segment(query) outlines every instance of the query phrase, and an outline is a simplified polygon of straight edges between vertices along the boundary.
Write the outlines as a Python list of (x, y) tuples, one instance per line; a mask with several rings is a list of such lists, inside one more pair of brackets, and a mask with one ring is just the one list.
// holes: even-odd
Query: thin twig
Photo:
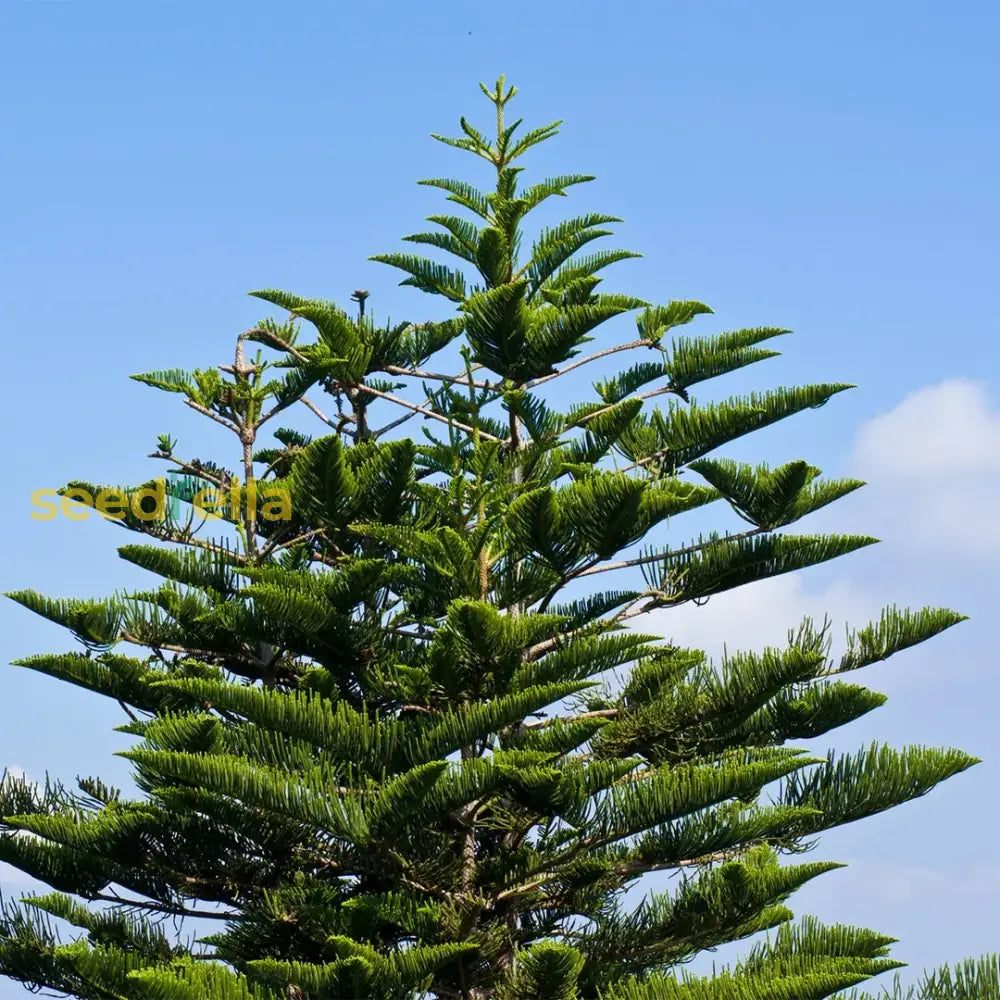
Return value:
[(297, 350), (294, 346), (289, 343), (284, 341), (272, 332), (259, 327), (247, 331), (242, 335), (246, 338), (253, 334), (261, 334), (270, 342), (268, 346), (274, 346), (289, 353), (303, 364), (308, 364), (309, 360)]
[(342, 417), (339, 422), (328, 417), (314, 404), (306, 397), (304, 396), (298, 400), (309, 408), (313, 413), (329, 426), (341, 430), (340, 423), (344, 421), (349, 422), (353, 420), (353, 417)]
[(211, 911), (160, 903), (153, 901), (131, 900), (122, 897), (114, 893), (91, 893), (86, 896), (95, 901), (102, 901), (132, 908), (140, 908), (180, 916), (192, 916), (209, 919), (232, 920), (243, 916), (238, 912), (227, 912), (219, 913)]
[(501, 439), (450, 418), (387, 393), (383, 393), (368, 386), (362, 384), (357, 386), (359, 390), (373, 395), (449, 425), (471, 433), (479, 433), (481, 437), (485, 438), (497, 443), (502, 443)]
[(155, 458), (171, 462), (179, 467), (180, 471), (203, 479), (220, 489), (225, 489), (226, 484), (219, 478), (212, 475), (202, 468), (187, 462), (185, 462), (168, 453), (157, 451), (149, 454), (148, 457)]
[(592, 711), (569, 717), (557, 717), (546, 719), (536, 722), (522, 724), (523, 729), (532, 729), (541, 728), (553, 725), (558, 722), (562, 722), (568, 724), (595, 718), (612, 718), (620, 715), (620, 709), (604, 709)]
[(585, 419), (580, 421), (580, 426), (582, 426), (587, 422), (631, 400), (644, 400), (670, 393), (676, 393), (677, 390), (672, 386), (666, 386), (658, 389), (631, 396), (627, 396), (617, 402), (608, 404), (595, 411), (586, 415)]
[(268, 664), (248, 653), (228, 652), (222, 652), (198, 649), (174, 644), (168, 644), (146, 641), (126, 631), (121, 633), (119, 640), (143, 647), (184, 654), (191, 657), (208, 662), (212, 660), (235, 660), (258, 669), (266, 668)]
[[(395, 420), (374, 432), (372, 436), (376, 438), (412, 419), (417, 414), (412, 412)], [(485, 366), (481, 364), (475, 364), (470, 366), (466, 370), (466, 374), (483, 369)], [(434, 401), (430, 397), (426, 397), (422, 405), (426, 406)], [(460, 376), (455, 376), (456, 379)]]
[(206, 407), (188, 398), (184, 402), (198, 412), (208, 417), (224, 426), (235, 433), (239, 433), (240, 429), (237, 424), (222, 417)]
[(403, 376), (414, 377), (434, 381), (439, 381), (467, 388), (471, 387), (484, 390), (498, 389), (498, 386), (485, 382), (478, 382), (456, 376), (452, 376), (428, 372), (418, 369), (409, 369), (390, 365), (382, 369), (388, 373)]
[(278, 548), (283, 549), (300, 542), (323, 535), (324, 528), (310, 530), (302, 533), (286, 541), (279, 541), (280, 534), (277, 535), (267, 543), (261, 551), (259, 558), (262, 560)]
[(377, 438), (391, 430), (396, 428), (416, 417), (418, 413), (410, 412), (384, 426), (373, 432), (372, 437)]
[(654, 347), (656, 342), (646, 339), (636, 341), (603, 350), (573, 363), (553, 373), (525, 383), (523, 388), (530, 389), (566, 374), (571, 371), (600, 359), (623, 351), (645, 347)]
[(745, 540), (772, 530), (766, 527), (757, 527), (748, 531), (722, 537), (680, 548), (608, 564), (590, 567), (574, 573), (567, 579), (566, 583), (591, 575), (626, 568), (632, 568), (680, 556), (696, 553), (716, 545)]
[(657, 461), (667, 456), (674, 449), (667, 447), (657, 451), (643, 459), (625, 466), (618, 470), (621, 473), (632, 471)]

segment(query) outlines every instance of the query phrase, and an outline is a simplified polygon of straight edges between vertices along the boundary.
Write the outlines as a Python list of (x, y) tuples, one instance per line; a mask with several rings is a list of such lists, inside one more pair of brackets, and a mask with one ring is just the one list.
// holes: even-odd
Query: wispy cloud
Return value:
[(791, 574), (772, 578), (714, 596), (702, 607), (689, 604), (673, 609), (654, 612), (642, 619), (641, 628), (670, 639), (685, 647), (705, 650), (711, 657), (720, 658), (724, 651), (759, 650), (766, 646), (786, 646), (788, 629), (797, 627), (805, 616), (812, 617), (818, 626), (827, 614), (832, 622), (835, 642), (844, 636), (844, 624), (862, 625), (878, 615), (882, 606), (878, 597), (846, 582), (836, 581), (814, 592), (807, 591), (801, 576)]
[(858, 511), (907, 562), (932, 559), (935, 565), (951, 561), (980, 567), (1000, 554), (1000, 518), (996, 517), (1000, 487), (1000, 409), (992, 405), (985, 386), (973, 380), (955, 378), (912, 392), (892, 409), (863, 425), (857, 437), (849, 470), (871, 484), (861, 493)]
[(719, 657), (723, 652), (785, 644), (788, 631), (808, 615), (818, 623), (830, 616), (835, 655), (843, 641), (846, 626), (857, 627), (877, 617), (885, 605), (915, 598), (918, 603), (953, 602), (958, 596), (953, 575), (949, 586), (940, 586), (941, 566), (961, 562), (965, 576), (982, 572), (1000, 552), (1000, 517), (996, 516), (1000, 491), (1000, 410), (991, 407), (984, 385), (971, 380), (952, 379), (916, 391), (860, 428), (842, 474), (865, 479), (868, 486), (790, 530), (873, 534), (884, 541), (870, 556), (853, 555), (822, 570), (776, 577), (714, 596), (702, 607), (687, 605), (650, 614), (640, 627)]

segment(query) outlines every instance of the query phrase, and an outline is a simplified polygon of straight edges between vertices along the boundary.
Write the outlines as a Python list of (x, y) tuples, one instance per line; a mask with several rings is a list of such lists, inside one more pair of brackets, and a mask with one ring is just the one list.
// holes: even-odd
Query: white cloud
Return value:
[(883, 604), (842, 581), (836, 581), (812, 593), (806, 591), (800, 574), (786, 574), (716, 595), (700, 607), (690, 604), (651, 613), (641, 619), (638, 628), (653, 634), (660, 634), (686, 648), (703, 649), (716, 660), (722, 656), (724, 647), (731, 653), (741, 650), (759, 650), (766, 646), (786, 647), (788, 630), (797, 627), (805, 616), (812, 617), (818, 627), (828, 615), (835, 646), (843, 638), (845, 622), (856, 628), (879, 616)]
[(937, 482), (953, 475), (977, 476), (1000, 473), (1000, 413), (990, 409), (985, 386), (973, 380), (955, 378), (917, 390), (907, 396), (892, 410), (871, 420), (863, 426), (856, 440), (855, 457), (866, 468), (897, 479), (921, 480), (927, 477)]
[[(969, 611), (967, 599), (981, 589), (1000, 554), (1000, 416), (983, 385), (970, 380), (952, 379), (912, 392), (885, 413), (861, 425), (845, 467), (823, 470), (828, 477), (858, 476), (870, 485), (789, 529), (793, 532), (869, 533), (885, 540), (882, 545), (811, 570), (777, 577), (714, 596), (701, 608), (690, 604), (638, 618), (635, 627), (720, 658), (724, 645), (732, 652), (785, 644), (787, 632), (808, 615), (819, 625), (826, 613), (831, 618), (835, 657), (843, 646), (845, 622), (856, 628), (877, 617), (884, 605), (943, 605)], [(940, 870), (932, 843), (928, 866), (874, 858), (857, 860), (806, 885), (789, 904), (798, 913), (813, 913), (823, 921), (874, 927), (901, 937), (892, 954), (912, 964), (906, 975), (913, 979), (921, 967), (932, 967), (995, 948), (996, 900), (1000, 893), (1000, 868), (991, 849), (977, 851), (952, 853), (947, 870)], [(854, 681), (893, 693), (924, 686), (943, 700), (935, 704), (910, 694), (908, 708), (930, 714), (952, 705), (951, 690), (944, 685), (938, 653), (927, 650), (902, 653), (900, 662), (870, 667)], [(873, 739), (899, 745), (913, 741), (915, 716), (892, 716), (890, 710), (854, 724)], [(986, 661), (988, 614), (978, 634), (976, 612), (965, 626), (961, 658)], [(824, 836), (824, 857), (843, 858), (832, 846), (839, 830)], [(851, 853), (880, 850), (877, 831)], [(711, 955), (696, 961), (694, 971), (708, 971)], [(954, 926), (949, 936), (941, 935), (941, 914)], [(913, 837), (927, 842), (927, 829), (913, 828)], [(735, 945), (721, 960), (746, 950)], [(959, 953), (952, 942), (966, 941)]]
[(858, 433), (848, 471), (870, 482), (860, 495), (866, 519), (905, 560), (933, 560), (935, 566), (950, 560), (978, 563), (996, 558), (1000, 551), (1000, 520), (997, 516), (1000, 493), (1000, 410), (991, 407), (985, 385), (968, 379), (950, 379), (911, 393), (891, 410), (866, 423)]
[(952, 379), (912, 392), (890, 410), (862, 425), (843, 474), (863, 478), (869, 484), (841, 504), (832, 505), (790, 531), (874, 534), (884, 540), (863, 568), (851, 561), (866, 558), (858, 554), (821, 569), (775, 577), (714, 596), (702, 608), (690, 604), (654, 613), (639, 620), (637, 627), (675, 640), (681, 646), (703, 649), (717, 659), (725, 647), (730, 651), (785, 645), (788, 630), (810, 615), (818, 625), (826, 613), (831, 621), (835, 656), (842, 647), (846, 624), (857, 628), (876, 618), (887, 604), (952, 603), (957, 576), (939, 573), (942, 566), (954, 560), (967, 574), (979, 560), (995, 559), (1000, 553), (1000, 410), (991, 409), (985, 387), (968, 379)]

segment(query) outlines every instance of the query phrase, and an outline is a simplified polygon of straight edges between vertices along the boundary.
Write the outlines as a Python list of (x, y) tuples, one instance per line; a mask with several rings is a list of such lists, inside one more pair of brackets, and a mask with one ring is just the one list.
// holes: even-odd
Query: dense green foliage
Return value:
[[(146, 591), (92, 600), (51, 599), (24, 590), (9, 596), (74, 633), (83, 650), (34, 656), (20, 664), (116, 700), (128, 711), (137, 799), (89, 778), (75, 791), (6, 777), (0, 789), (0, 857), (54, 890), (7, 906), (0, 928), (0, 972), (28, 984), (95, 1000), (332, 1000), (336, 998), (479, 1000), (810, 1000), (836, 996), (895, 966), (884, 934), (793, 919), (788, 897), (836, 863), (801, 859), (821, 832), (907, 802), (976, 763), (960, 750), (874, 747), (816, 758), (795, 747), (874, 710), (885, 698), (852, 681), (857, 671), (959, 623), (950, 610), (886, 611), (833, 658), (827, 628), (803, 621), (785, 647), (733, 654), (719, 664), (635, 628), (643, 615), (829, 560), (873, 543), (868, 536), (793, 534), (783, 529), (863, 484), (826, 478), (805, 460), (769, 468), (708, 456), (737, 437), (824, 403), (849, 386), (837, 383), (775, 389), (701, 405), (689, 393), (698, 384), (774, 356), (781, 328), (752, 328), (699, 338), (678, 332), (710, 309), (694, 301), (657, 305), (601, 290), (600, 271), (634, 253), (585, 250), (616, 218), (591, 213), (551, 226), (522, 251), (525, 217), (589, 176), (567, 175), (521, 186), (519, 157), (557, 132), (555, 123), (517, 136), (502, 79), (493, 92), (495, 139), (462, 120), (462, 138), (441, 138), (496, 168), (490, 193), (453, 179), (428, 180), (466, 215), (433, 215), (436, 230), (406, 238), (457, 258), (470, 274), (407, 252), (374, 258), (405, 272), (405, 283), (456, 303), (456, 317), (439, 323), (377, 324), (357, 291), (358, 313), (276, 290), (254, 293), (290, 317), (265, 320), (239, 337), (233, 364), (191, 373), (172, 370), (137, 376), (233, 431), (240, 444), (236, 466), (183, 457), (165, 435), (154, 456), (210, 488), (255, 480), (290, 498), (290, 518), (269, 519), (260, 498), (217, 519), (125, 516), (117, 525), (146, 538), (119, 553), (163, 580)], [(994, 959), (928, 979), (914, 997), (996, 997), (999, 969)], [(590, 396), (559, 413), (546, 393), (554, 380), (627, 351), (641, 360), (593, 385)], [(668, 545), (674, 519), (712, 504), (729, 505), (747, 529)], [(701, 951), (768, 930), (736, 966), (704, 980), (678, 968)], [(215, 932), (189, 944), (170, 939), (156, 919), (165, 914), (215, 920)], [(264, 426), (304, 404), (325, 426), (318, 438), (285, 426), (263, 442)], [(631, 341), (583, 346), (624, 313), (637, 324)], [(655, 871), (680, 876), (638, 904), (624, 892)], [(53, 917), (84, 932), (62, 944)]]

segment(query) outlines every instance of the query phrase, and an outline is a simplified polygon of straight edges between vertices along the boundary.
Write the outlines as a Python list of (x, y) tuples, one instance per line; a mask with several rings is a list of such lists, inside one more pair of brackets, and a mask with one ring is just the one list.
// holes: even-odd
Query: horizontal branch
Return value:
[(360, 382), (354, 386), (358, 390), (393, 403), (449, 425), (498, 443), (503, 443), (501, 439), (453, 419), (421, 406), (409, 402), (387, 393), (382, 392)]
[[(418, 413), (412, 412), (397, 419), (373, 432), (373, 437), (377, 438), (411, 420)], [(480, 364), (473, 364), (466, 371), (469, 373), (480, 370), (485, 367)], [(425, 407), (434, 401), (428, 396), (421, 405)], [(456, 380), (460, 378), (459, 376), (454, 376)], [(443, 376), (441, 378), (448, 378)]]
[(535, 722), (522, 724), (522, 729), (535, 729), (550, 726), (558, 722), (569, 724), (590, 719), (599, 718), (613, 718), (620, 714), (620, 709), (604, 709), (592, 711), (569, 717), (555, 717)]
[(313, 539), (323, 535), (324, 529), (321, 528), (317, 529), (312, 529), (284, 541), (280, 541), (280, 533), (268, 542), (266, 544), (260, 553), (257, 559), (262, 560), (276, 550), (287, 548), (295, 544)]
[(591, 420), (608, 412), (620, 405), (631, 400), (638, 400), (642, 401), (662, 395), (673, 393), (677, 391), (671, 384), (670, 385), (632, 396), (627, 396), (617, 402), (608, 404), (595, 411), (586, 415), (585, 419), (580, 421), (581, 427)]
[(429, 372), (418, 369), (411, 369), (389, 365), (382, 369), (388, 373), (403, 376), (419, 378), (426, 380), (443, 382), (466, 388), (473, 388), (487, 390), (494, 389), (498, 387), (487, 382), (478, 382), (457, 376), (452, 376)]
[(772, 530), (765, 527), (757, 527), (747, 531), (722, 537), (680, 548), (611, 563), (589, 567), (573, 574), (567, 578), (566, 583), (599, 573), (651, 564), (673, 557), (696, 553), (715, 545), (744, 540)]
[(226, 485), (222, 479), (209, 473), (201, 467), (185, 462), (166, 452), (160, 451), (150, 453), (147, 457), (159, 459), (167, 461), (177, 465), (180, 470), (185, 473), (202, 478), (213, 485), (221, 489), (225, 489)]
[(83, 897), (95, 901), (100, 901), (130, 908), (142, 909), (179, 916), (190, 916), (208, 919), (227, 920), (237, 919), (243, 915), (238, 912), (218, 912), (150, 901), (126, 899), (114, 893), (86, 893)]
[(149, 649), (178, 653), (206, 662), (211, 662), (216, 660), (229, 661), (236, 661), (245, 666), (252, 667), (257, 670), (267, 669), (271, 664), (253, 656), (249, 653), (241, 653), (234, 651), (226, 652), (198, 649), (170, 643), (158, 643), (154, 641), (143, 640), (127, 631), (123, 631), (118, 640)]
[(522, 388), (531, 389), (566, 374), (571, 371), (608, 356), (628, 350), (637, 349), (643, 347), (654, 347), (656, 342), (646, 339), (642, 339), (601, 351), (568, 365), (564, 368), (551, 374), (526, 382)]

